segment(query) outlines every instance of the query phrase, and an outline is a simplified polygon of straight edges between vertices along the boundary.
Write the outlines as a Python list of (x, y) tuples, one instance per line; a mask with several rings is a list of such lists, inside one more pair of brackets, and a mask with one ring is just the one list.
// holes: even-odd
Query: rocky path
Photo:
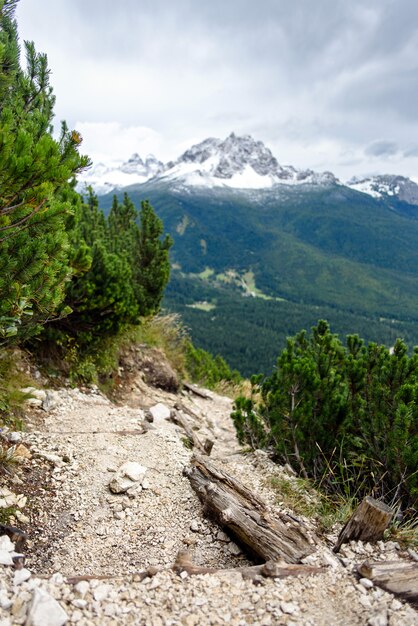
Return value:
[[(353, 574), (354, 565), (370, 557), (387, 560), (399, 558), (399, 547), (393, 543), (376, 546), (353, 544), (342, 549), (342, 559), (337, 559), (331, 552), (332, 543), (324, 539), (307, 561), (325, 567), (324, 573), (310, 578), (261, 580), (256, 585), (236, 572), (226, 570), (250, 563), (237, 545), (203, 516), (201, 506), (182, 471), (192, 457), (184, 432), (169, 419), (170, 411), (180, 401), (188, 412), (186, 416), (202, 440), (209, 435), (215, 442), (212, 457), (221, 466), (257, 492), (268, 502), (273, 513), (277, 503), (277, 495), (269, 488), (268, 475), (286, 475), (262, 454), (243, 455), (238, 446), (229, 416), (231, 404), (228, 399), (212, 394), (208, 400), (191, 394), (174, 395), (139, 385), (127, 400), (128, 405), (116, 406), (97, 392), (87, 394), (65, 388), (54, 395), (54, 407), (47, 413), (35, 412), (30, 430), (22, 439), (34, 458), (42, 461), (48, 469), (42, 487), (33, 493), (30, 506), (31, 530), (25, 569), (14, 572), (11, 568), (3, 568), (1, 574), (0, 625), (59, 626), (64, 623), (90, 626), (127, 624), (203, 626), (207, 624), (315, 626), (325, 625), (412, 626), (418, 624), (417, 612), (380, 589), (362, 585)], [(220, 568), (219, 573), (195, 576), (177, 575), (170, 569), (179, 551), (188, 549), (195, 563)], [(142, 578), (139, 573), (150, 567), (162, 570), (154, 576)], [(93, 579), (67, 582), (75, 576), (87, 576)], [(308, 526), (314, 527), (310, 520), (304, 520)]]

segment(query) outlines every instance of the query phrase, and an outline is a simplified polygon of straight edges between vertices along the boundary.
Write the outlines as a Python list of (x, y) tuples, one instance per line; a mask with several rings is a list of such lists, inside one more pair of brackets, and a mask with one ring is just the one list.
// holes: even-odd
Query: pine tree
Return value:
[(70, 132), (63, 123), (59, 140), (54, 140), (51, 134), (51, 125), (55, 100), (50, 86), (46, 55), (37, 53), (33, 43), (25, 43), (27, 70), (22, 70), (20, 66), (17, 27), (14, 16), (17, 1), (3, 0), (0, 4), (0, 268), (0, 340), (4, 345), (12, 335), (27, 336), (37, 331), (40, 324), (53, 316), (64, 296), (64, 288), (70, 272), (68, 258), (69, 251), (66, 230), (67, 216), (73, 210), (75, 195), (67, 181), (88, 164), (88, 158), (79, 156), (78, 149), (81, 139), (76, 131)]
[(141, 315), (146, 316), (158, 311), (161, 303), (165, 287), (168, 281), (170, 272), (169, 251), (173, 240), (167, 235), (161, 240), (163, 233), (163, 224), (156, 214), (148, 201), (143, 201), (141, 205), (140, 218), (140, 226), (134, 259), (133, 272), (137, 299), (140, 304)]

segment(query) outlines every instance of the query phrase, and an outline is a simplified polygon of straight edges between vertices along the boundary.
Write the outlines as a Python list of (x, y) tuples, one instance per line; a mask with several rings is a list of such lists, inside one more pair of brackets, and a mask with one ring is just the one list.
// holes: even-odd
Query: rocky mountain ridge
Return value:
[[(279, 186), (319, 185), (326, 186), (343, 184), (330, 172), (319, 173), (309, 169), (305, 170), (298, 169), (290, 165), (281, 165), (271, 151), (260, 141), (255, 140), (249, 135), (238, 136), (232, 132), (226, 139), (208, 138), (190, 148), (175, 160), (164, 164), (153, 155), (148, 155), (144, 161), (136, 152), (128, 161), (106, 165), (102, 163), (95, 165), (80, 178), (79, 188), (90, 185), (101, 195), (133, 185), (140, 185), (148, 181), (163, 181), (187, 187), (244, 189), (251, 190), (275, 188)], [(346, 186), (374, 197), (397, 196), (400, 200), (412, 204), (418, 204), (418, 185), (408, 178), (397, 176), (386, 175), (360, 179), (356, 178), (349, 181)]]

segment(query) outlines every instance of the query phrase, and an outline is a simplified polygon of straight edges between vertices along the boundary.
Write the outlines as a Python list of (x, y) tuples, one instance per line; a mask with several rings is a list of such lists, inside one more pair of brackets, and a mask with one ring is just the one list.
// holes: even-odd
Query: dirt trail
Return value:
[[(11, 573), (3, 572), (3, 584), (13, 604), (7, 609), (0, 598), (0, 626), (28, 623), (32, 595), (38, 587), (57, 600), (68, 616), (68, 622), (86, 626), (127, 624), (203, 626), (207, 624), (315, 626), (335, 625), (402, 626), (418, 625), (417, 612), (378, 588), (366, 589), (351, 572), (355, 564), (372, 555), (368, 546), (352, 546), (343, 551), (344, 563), (333, 555), (325, 538), (309, 562), (325, 566), (325, 573), (311, 578), (272, 580), (262, 580), (257, 586), (233, 572), (181, 578), (169, 570), (179, 550), (189, 549), (196, 563), (226, 569), (250, 563), (237, 545), (203, 516), (201, 506), (182, 471), (192, 457), (181, 429), (163, 416), (179, 401), (197, 417), (188, 417), (202, 441), (208, 436), (215, 440), (212, 456), (215, 461), (265, 498), (274, 513), (277, 498), (266, 478), (283, 471), (261, 454), (243, 455), (238, 446), (230, 418), (231, 400), (212, 394), (207, 400), (190, 394), (173, 395), (144, 386), (138, 387), (128, 398), (129, 406), (116, 406), (98, 393), (84, 394), (77, 390), (61, 390), (56, 396), (57, 406), (47, 414), (39, 412), (32, 428), (24, 437), (33, 454), (43, 456), (51, 466), (51, 475), (44, 492), (32, 499), (32, 529), (27, 566), (34, 576), (28, 581), (13, 587)], [(138, 463), (146, 469), (141, 488), (128, 495), (110, 493), (109, 482), (126, 461)], [(84, 574), (120, 576), (107, 582), (95, 580), (75, 587), (66, 583), (64, 577)], [(371, 548), (379, 559), (398, 558), (397, 546)], [(131, 576), (151, 566), (160, 566), (164, 571), (141, 582)], [(144, 419), (148, 409), (155, 414), (153, 423)], [(53, 577), (43, 581), (35, 576), (43, 574)], [(46, 622), (41, 626), (60, 626), (58, 622)]]

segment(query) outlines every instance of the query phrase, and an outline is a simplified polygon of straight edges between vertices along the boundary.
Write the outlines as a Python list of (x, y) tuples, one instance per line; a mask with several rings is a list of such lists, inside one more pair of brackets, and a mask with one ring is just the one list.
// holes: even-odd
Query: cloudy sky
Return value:
[(85, 151), (95, 160), (127, 158), (135, 151), (144, 156), (151, 151), (164, 161), (175, 157), (192, 144), (211, 136), (223, 138), (232, 131), (262, 140), (270, 147), (280, 163), (322, 170), (331, 170), (344, 180), (353, 175), (376, 173), (398, 173), (418, 179), (418, 1), (411, 0), (20, 0), (17, 15), (21, 39), (35, 40), (38, 50), (47, 52), (57, 101), (55, 117), (82, 131)]

